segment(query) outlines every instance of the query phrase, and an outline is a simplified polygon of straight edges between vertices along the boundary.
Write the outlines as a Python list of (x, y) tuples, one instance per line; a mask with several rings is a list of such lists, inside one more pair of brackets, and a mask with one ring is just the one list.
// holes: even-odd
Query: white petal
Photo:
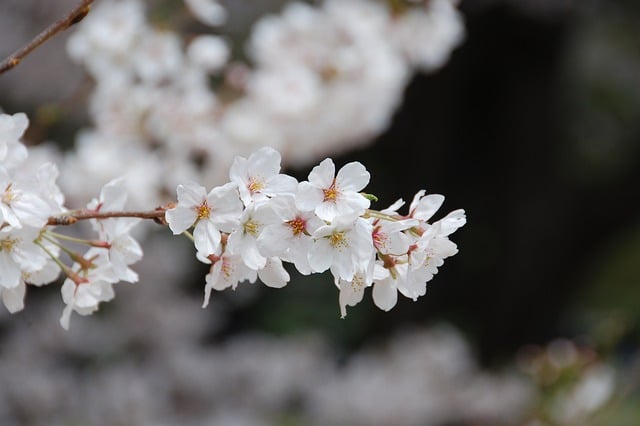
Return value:
[(330, 158), (327, 158), (318, 165), (313, 168), (309, 175), (308, 180), (312, 185), (321, 188), (328, 188), (332, 185), (335, 175), (335, 166), (333, 162)]
[(374, 302), (379, 308), (385, 311), (389, 311), (396, 305), (397, 301), (397, 292), (396, 288), (392, 283), (392, 279), (387, 279), (375, 283), (372, 294)]
[(331, 265), (333, 261), (333, 254), (332, 250), (329, 246), (329, 244), (321, 239), (317, 241), (312, 245), (310, 249), (308, 258), (309, 264), (314, 272), (320, 273), (326, 271)]
[(26, 286), (22, 281), (19, 286), (9, 289), (2, 289), (2, 299), (5, 306), (11, 314), (19, 311), (24, 308), (24, 299), (26, 291)]
[(165, 214), (165, 218), (168, 223), (170, 228), (175, 235), (181, 234), (192, 226), (193, 226), (197, 219), (197, 213), (194, 209), (190, 208), (179, 207), (175, 207), (175, 208), (167, 210)]
[(201, 220), (196, 225), (193, 234), (195, 246), (197, 250), (207, 255), (215, 253), (220, 245), (221, 235), (219, 231), (211, 221), (207, 220)]
[(267, 260), (267, 262), (264, 268), (257, 273), (261, 281), (266, 285), (273, 288), (282, 288), (288, 283), (290, 276), (284, 268), (280, 259), (274, 257)]
[(192, 183), (182, 184), (177, 186), (177, 196), (178, 202), (181, 206), (188, 207), (196, 207), (202, 204), (206, 197), (206, 189), (202, 186), (196, 183)]
[(421, 220), (428, 221), (436, 212), (440, 208), (444, 201), (444, 196), (437, 194), (431, 194), (426, 196), (419, 201), (417, 206), (414, 211), (411, 212), (413, 217)]
[(324, 196), (322, 189), (315, 187), (311, 183), (307, 182), (300, 182), (297, 189), (295, 203), (297, 208), (302, 211), (312, 211), (319, 205), (323, 202)]
[(365, 188), (368, 184), (370, 180), (370, 174), (362, 164), (358, 162), (351, 162), (342, 167), (337, 174), (336, 181), (337, 185), (341, 190), (358, 192)]

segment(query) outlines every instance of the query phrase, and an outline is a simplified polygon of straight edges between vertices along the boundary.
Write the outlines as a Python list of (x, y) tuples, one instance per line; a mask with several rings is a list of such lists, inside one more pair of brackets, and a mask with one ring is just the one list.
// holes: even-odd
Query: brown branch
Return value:
[(0, 74), (6, 72), (19, 64), (21, 60), (53, 36), (63, 31), (82, 20), (89, 12), (92, 4), (94, 0), (82, 0), (79, 4), (64, 17), (51, 25), (40, 33), (27, 44), (13, 53), (0, 63)]
[(61, 225), (71, 225), (81, 220), (94, 219), (123, 218), (132, 218), (151, 219), (160, 224), (166, 225), (165, 218), (166, 207), (160, 207), (155, 210), (149, 211), (140, 211), (128, 212), (124, 211), (108, 212), (101, 212), (93, 210), (82, 210), (70, 212), (62, 215), (49, 217), (47, 224), (52, 226)]

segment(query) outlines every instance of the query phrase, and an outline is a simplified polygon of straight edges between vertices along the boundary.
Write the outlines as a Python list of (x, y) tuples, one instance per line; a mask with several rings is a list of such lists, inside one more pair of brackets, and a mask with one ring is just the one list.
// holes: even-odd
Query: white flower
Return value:
[(277, 216), (269, 204), (253, 204), (246, 208), (240, 219), (240, 224), (229, 236), (226, 249), (229, 253), (240, 255), (246, 266), (253, 270), (257, 270), (266, 266), (267, 258), (261, 254), (257, 244), (257, 240), (265, 226), (272, 224), (277, 220)]
[(28, 119), (24, 113), (18, 113), (13, 115), (4, 114), (0, 114), (0, 165), (9, 170), (13, 169), (20, 165), (27, 156), (27, 150), (20, 140), (28, 126)]
[(335, 165), (330, 158), (324, 160), (309, 173), (309, 182), (300, 182), (295, 203), (300, 210), (313, 210), (322, 220), (332, 221), (337, 217), (348, 219), (354, 219), (364, 213), (370, 204), (369, 200), (359, 193), (369, 182), (370, 174), (360, 162), (354, 162), (347, 164), (339, 170), (336, 177), (335, 172)]
[(280, 154), (272, 148), (268, 147), (263, 147), (250, 155), (248, 159), (241, 157), (236, 157), (230, 169), (229, 175), (231, 182), (237, 183), (240, 196), (246, 207), (252, 203), (266, 200), (270, 196), (286, 194), (292, 195), (296, 192), (297, 181), (293, 177), (283, 174), (279, 174), (281, 158)]
[(242, 259), (239, 255), (234, 255), (224, 254), (215, 260), (210, 271), (206, 276), (205, 296), (203, 304), (203, 308), (208, 305), (210, 298), (211, 291), (214, 289), (220, 291), (230, 287), (234, 290), (239, 282), (247, 280), (254, 282), (257, 276), (256, 272), (245, 265)]
[(403, 231), (412, 227), (418, 225), (419, 221), (415, 220), (400, 220), (396, 221), (384, 220), (376, 220), (373, 225), (373, 231), (372, 235), (374, 246), (378, 252), (382, 254), (399, 256), (407, 253), (411, 244), (411, 240)]
[(222, 37), (211, 35), (201, 35), (193, 39), (188, 46), (187, 55), (192, 64), (205, 70), (212, 73), (216, 72), (222, 69), (227, 63), (230, 55), (229, 48), (227, 44)]
[(4, 222), (15, 228), (20, 228), (24, 225), (39, 228), (43, 227), (47, 222), (48, 217), (53, 213), (48, 203), (37, 194), (37, 188), (22, 185), (22, 183), (11, 178), (5, 171), (0, 168), (0, 225)]
[(347, 220), (340, 218), (329, 224), (321, 227), (315, 231), (313, 235), (315, 242), (311, 247), (309, 254), (309, 263), (314, 272), (322, 272), (330, 268), (334, 277), (350, 281), (357, 270), (369, 270), (370, 264), (374, 259), (375, 254), (371, 234), (372, 228), (370, 223), (363, 219)]
[(10, 229), (5, 228), (0, 230), (0, 287), (9, 289), (14, 288), (20, 284), (23, 273), (35, 272), (43, 268), (47, 262), (47, 258), (45, 252), (33, 242), (39, 236), (39, 230), (34, 228)]
[(214, 188), (207, 194), (205, 188), (195, 183), (177, 186), (178, 205), (166, 211), (166, 220), (174, 234), (180, 234), (195, 225), (193, 233), (196, 249), (205, 256), (217, 252), (220, 245), (221, 237), (220, 231), (231, 232), (242, 214), (242, 204), (239, 198), (237, 188), (234, 183), (228, 183), (222, 186)]
[(215, 0), (185, 0), (185, 3), (196, 18), (203, 23), (212, 26), (217, 26), (223, 24), (227, 17), (227, 12), (222, 5), (221, 5)]
[(108, 243), (108, 258), (115, 275), (121, 280), (133, 283), (138, 281), (138, 275), (127, 266), (139, 261), (143, 255), (143, 251), (139, 244), (130, 234), (132, 228), (141, 221), (140, 219), (132, 218), (118, 218), (116, 219), (109, 219), (104, 221), (104, 234), (100, 237)]
[(81, 270), (78, 264), (74, 268), (77, 272), (77, 282), (70, 278), (65, 281), (61, 289), (63, 300), (66, 306), (60, 319), (60, 323), (63, 328), (68, 330), (71, 313), (74, 311), (81, 315), (88, 315), (97, 311), (99, 303), (111, 300), (115, 296), (112, 286), (118, 279), (103, 251), (99, 249), (93, 248), (86, 253), (84, 257), (91, 260), (95, 267), (88, 270)]
[(462, 17), (454, 5), (452, 0), (430, 0), (424, 10), (414, 8), (396, 18), (392, 23), (389, 34), (391, 40), (407, 59), (409, 63), (426, 72), (440, 67), (448, 60), (452, 50), (464, 40), (464, 27)]
[(278, 222), (265, 227), (257, 242), (261, 253), (267, 257), (276, 256), (286, 261), (293, 263), (300, 273), (307, 275), (311, 273), (308, 254), (314, 242), (311, 236), (324, 223), (312, 211), (302, 212), (296, 208), (294, 197), (278, 197), (272, 201), (270, 205), (279, 218)]
[(258, 69), (251, 74), (247, 88), (248, 94), (256, 99), (256, 102), (269, 112), (288, 117), (306, 118), (321, 99), (322, 89), (320, 77), (304, 67), (294, 65), (289, 67)]

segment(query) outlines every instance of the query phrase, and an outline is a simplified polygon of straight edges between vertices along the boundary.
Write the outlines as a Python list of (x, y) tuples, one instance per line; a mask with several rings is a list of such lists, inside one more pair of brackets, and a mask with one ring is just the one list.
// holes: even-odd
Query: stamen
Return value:
[(336, 184), (335, 179), (334, 179), (330, 187), (326, 189), (323, 189), (324, 197), (323, 201), (328, 201), (335, 202), (339, 194), (339, 190), (336, 188)]
[(306, 221), (299, 217), (294, 218), (296, 219), (290, 220), (285, 222), (290, 228), (294, 236), (298, 237), (306, 231)]
[(210, 212), (211, 210), (206, 201), (205, 201), (199, 206), (197, 216), (197, 220), (205, 219), (209, 218)]

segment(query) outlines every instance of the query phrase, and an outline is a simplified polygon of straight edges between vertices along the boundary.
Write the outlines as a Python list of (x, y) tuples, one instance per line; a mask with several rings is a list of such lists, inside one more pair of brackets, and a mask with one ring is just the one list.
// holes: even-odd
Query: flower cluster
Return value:
[[(464, 212), (458, 209), (437, 221), (429, 222), (445, 198), (440, 195), (415, 194), (407, 215), (398, 214), (402, 199), (383, 211), (369, 209), (373, 196), (362, 192), (370, 180), (369, 172), (358, 162), (349, 163), (336, 172), (333, 160), (325, 159), (310, 172), (308, 181), (298, 182), (294, 177), (280, 173), (281, 156), (274, 148), (263, 147), (246, 158), (237, 155), (229, 171), (230, 182), (209, 191), (195, 181), (177, 186), (177, 202), (150, 212), (125, 212), (126, 195), (121, 178), (110, 182), (83, 210), (66, 210), (63, 195), (56, 184), (57, 168), (51, 163), (43, 163), (35, 171), (23, 166), (28, 153), (20, 139), (28, 124), (25, 114), (0, 115), (0, 278), (0, 291), (5, 305), (12, 313), (23, 308), (26, 284), (41, 285), (55, 281), (61, 270), (66, 278), (61, 288), (65, 308), (59, 323), (68, 329), (71, 312), (86, 315), (96, 312), (99, 304), (114, 298), (113, 285), (118, 282), (137, 282), (139, 277), (129, 266), (142, 259), (142, 249), (130, 232), (143, 217), (166, 223), (174, 234), (186, 234), (193, 240), (199, 260), (212, 265), (206, 279), (204, 307), (208, 304), (212, 290), (235, 289), (239, 282), (260, 280), (274, 289), (285, 286), (291, 278), (282, 263), (289, 262), (303, 275), (330, 270), (340, 291), (339, 302), (342, 316), (346, 316), (346, 308), (361, 301), (366, 287), (373, 286), (374, 303), (383, 310), (389, 310), (396, 304), (398, 292), (414, 300), (425, 293), (426, 285), (446, 258), (456, 253), (458, 248), (447, 237), (466, 222)], [(55, 232), (53, 226), (71, 224), (88, 219), (97, 238), (85, 239)], [(69, 245), (82, 245), (89, 248), (82, 254)], [(59, 259), (63, 253), (73, 263), (69, 267)]]
[[(89, 240), (81, 239), (52, 231), (58, 217), (60, 224), (77, 220), (64, 206), (64, 197), (56, 183), (58, 172), (54, 163), (45, 162), (32, 169), (26, 161), (29, 153), (20, 140), (28, 124), (28, 119), (23, 113), (12, 115), (0, 114), (0, 291), (4, 305), (12, 313), (23, 309), (27, 284), (39, 286), (55, 281), (62, 271), (67, 277), (61, 288), (62, 296), (66, 306), (61, 319), (61, 326), (68, 328), (70, 314), (73, 310), (84, 316), (97, 310), (99, 302), (111, 300), (114, 296), (112, 285), (120, 281), (136, 282), (139, 277), (128, 267), (143, 257), (139, 243), (130, 236), (129, 232), (139, 219), (126, 217), (92, 220), (92, 227), (99, 237)], [(123, 190), (121, 181), (113, 181), (104, 187), (99, 198), (92, 201), (83, 212), (90, 216), (106, 212), (121, 211), (126, 201), (126, 194)], [(85, 253), (79, 253), (62, 242), (81, 244), (89, 247)], [(70, 267), (64, 264), (59, 258), (64, 252), (74, 264)]]
[(443, 196), (418, 192), (411, 203), (407, 216), (397, 213), (404, 201), (399, 200), (387, 209), (379, 211), (369, 209), (372, 196), (361, 192), (369, 182), (370, 175), (363, 165), (357, 162), (348, 163), (337, 172), (332, 159), (325, 159), (311, 171), (307, 181), (299, 182), (293, 177), (280, 173), (281, 154), (271, 148), (262, 148), (247, 158), (237, 156), (230, 170), (230, 182), (209, 191), (197, 183), (180, 184), (177, 189), (177, 204), (166, 211), (166, 220), (174, 234), (187, 233), (193, 240), (199, 260), (212, 265), (206, 279), (204, 306), (208, 304), (212, 290), (235, 289), (239, 282), (260, 280), (268, 286), (278, 288), (285, 286), (290, 278), (282, 263), (289, 262), (303, 275), (330, 271), (340, 292), (339, 301), (342, 316), (346, 316), (346, 307), (355, 305), (362, 300), (365, 288), (373, 285), (373, 300), (380, 309), (389, 310), (396, 305), (398, 292), (414, 300), (425, 294), (427, 282), (436, 274), (444, 259), (457, 253), (457, 246), (447, 237), (466, 222), (463, 209), (454, 211), (438, 221), (429, 222), (444, 200)]

